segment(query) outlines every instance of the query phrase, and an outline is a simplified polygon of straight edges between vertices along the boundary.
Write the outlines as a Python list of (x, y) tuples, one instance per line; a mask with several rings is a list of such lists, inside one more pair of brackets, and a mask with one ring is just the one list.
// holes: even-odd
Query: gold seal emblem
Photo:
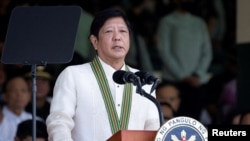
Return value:
[(155, 139), (155, 141), (208, 141), (208, 132), (206, 127), (201, 123), (195, 119), (188, 117), (182, 116), (178, 116), (180, 117), (176, 117), (169, 120), (161, 126), (161, 127), (157, 132)]

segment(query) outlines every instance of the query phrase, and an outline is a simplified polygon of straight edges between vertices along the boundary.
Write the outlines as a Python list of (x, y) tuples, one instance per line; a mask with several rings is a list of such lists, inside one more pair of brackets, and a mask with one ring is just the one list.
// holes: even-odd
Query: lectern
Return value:
[(121, 130), (119, 131), (109, 138), (107, 141), (154, 141), (155, 137), (157, 133), (157, 131), (141, 130)]

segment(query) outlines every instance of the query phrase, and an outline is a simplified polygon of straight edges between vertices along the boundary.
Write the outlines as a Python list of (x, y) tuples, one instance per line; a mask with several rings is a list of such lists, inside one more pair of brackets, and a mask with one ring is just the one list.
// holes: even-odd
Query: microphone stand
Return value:
[(161, 108), (161, 106), (157, 99), (151, 95), (146, 92), (144, 92), (146, 91), (142, 89), (142, 85), (140, 79), (138, 78), (135, 84), (136, 84), (137, 87), (136, 92), (152, 101), (156, 106), (159, 114), (160, 124), (161, 127), (164, 123), (164, 118)]
[(32, 141), (36, 141), (36, 94), (37, 90), (36, 83), (36, 67), (37, 65), (35, 64), (31, 66), (33, 67), (31, 69), (32, 79), (32, 118), (33, 116), (32, 120), (33, 124), (32, 131)]

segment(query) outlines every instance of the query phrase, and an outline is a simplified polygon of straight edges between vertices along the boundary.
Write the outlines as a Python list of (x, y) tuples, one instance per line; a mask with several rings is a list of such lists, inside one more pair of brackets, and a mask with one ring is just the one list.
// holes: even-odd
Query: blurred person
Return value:
[(136, 27), (135, 27), (132, 22), (133, 32), (131, 40), (131, 47), (126, 57), (126, 61), (129, 65), (140, 69), (146, 71), (153, 73), (154, 71), (154, 67), (151, 58), (151, 56), (148, 49), (147, 43), (144, 37), (137, 31)]
[(213, 75), (217, 75), (224, 72), (223, 71), (224, 67), (223, 68), (224, 52), (224, 39), (226, 31), (227, 22), (226, 21), (226, 16), (225, 1), (221, 0), (195, 0), (197, 10), (194, 13), (202, 18), (206, 21), (211, 41), (212, 46), (213, 58), (209, 70)]
[(239, 124), (244, 125), (250, 125), (250, 111), (245, 111), (247, 112), (243, 112), (240, 117)]
[[(135, 55), (133, 56), (137, 56), (137, 61), (132, 62), (133, 60), (128, 57), (127, 58), (129, 62), (133, 65), (136, 65), (142, 69), (146, 71), (154, 71), (160, 67), (158, 58), (157, 51), (155, 48), (155, 39), (156, 29), (158, 21), (158, 16), (157, 18), (155, 7), (156, 9), (156, 0), (129, 0), (130, 5), (131, 5), (129, 9), (126, 10), (126, 12), (133, 28), (134, 34), (133, 38), (134, 48), (131, 48), (130, 52), (135, 52), (137, 49), (137, 52), (133, 54)], [(133, 57), (132, 55), (128, 54), (128, 56), (132, 56)]]
[(11, 120), (5, 117), (2, 111), (2, 109), (4, 104), (1, 101), (0, 104), (0, 141), (13, 141), (13, 133), (12, 135), (13, 130), (16, 126), (13, 122), (9, 121)]
[(180, 96), (180, 92), (178, 88), (174, 83), (164, 81), (162, 82), (157, 86), (156, 91), (156, 99), (161, 103), (169, 103), (173, 109), (175, 113), (175, 114), (179, 114), (180, 112), (181, 100)]
[(153, 64), (151, 59), (150, 54), (145, 41), (144, 38), (133, 30), (133, 34), (131, 35), (132, 37), (131, 42), (131, 46), (129, 51), (126, 57), (126, 60), (127, 64), (133, 67), (135, 67), (141, 70), (147, 71), (151, 73), (155, 72), (154, 71)]
[(175, 117), (176, 116), (175, 113), (174, 109), (172, 107), (169, 103), (165, 102), (161, 102), (160, 105), (161, 105), (161, 109), (163, 114), (164, 120), (166, 122), (171, 119)]
[(154, 35), (157, 23), (157, 19), (155, 15), (156, 0), (129, 0), (131, 6), (130, 7), (127, 11), (126, 14), (127, 12), (128, 17), (135, 27), (137, 31), (142, 37), (146, 38), (146, 42), (150, 40)]
[[(160, 126), (160, 121), (157, 108), (154, 103), (139, 94), (136, 94), (136, 86), (134, 86), (130, 83), (123, 85), (117, 84), (113, 79), (113, 74), (118, 70), (137, 72), (138, 70), (125, 64), (125, 58), (130, 46), (131, 31), (129, 22), (124, 13), (116, 9), (105, 9), (96, 15), (91, 25), (89, 38), (96, 52), (96, 56), (91, 62), (78, 65), (69, 66), (62, 71), (56, 80), (53, 92), (53, 97), (51, 103), (50, 114), (46, 121), (47, 129), (50, 141), (71, 141), (75, 140), (84, 141), (96, 140), (101, 141), (106, 140), (118, 131), (123, 129), (126, 130), (157, 130)], [(150, 85), (144, 85), (143, 87), (147, 93), (150, 91)], [(151, 94), (155, 97), (155, 91)], [(144, 108), (141, 108), (142, 104)]]
[[(34, 141), (32, 140), (33, 136), (33, 120), (25, 120), (18, 124), (16, 135), (14, 141)], [(36, 135), (35, 140), (38, 141), (48, 141), (48, 134), (46, 128), (46, 124), (43, 122), (39, 120), (36, 120)]]
[(17, 129), (17, 125), (21, 122), (28, 119), (32, 119), (32, 114), (29, 113), (25, 111), (25, 107), (26, 107), (31, 98), (31, 93), (30, 93), (28, 85), (26, 81), (23, 77), (19, 76), (15, 76), (7, 80), (3, 96), (5, 104), (3, 107), (3, 111), (2, 111), (5, 118), (7, 118), (9, 123), (5, 123), (7, 124), (14, 125), (9, 127), (11, 131), (8, 134), (8, 135), (11, 139), (11, 141), (14, 140), (15, 134)]
[[(38, 116), (44, 119), (44, 122), (49, 114), (50, 106), (50, 102), (51, 98), (50, 96), (52, 84), (51, 83), (52, 79), (53, 79), (51, 74), (46, 70), (45, 66), (39, 66), (37, 67), (36, 76), (36, 112)], [(32, 90), (33, 82), (32, 78), (31, 73), (27, 73), (25, 76), (29, 85), (30, 90)], [(33, 108), (32, 101), (30, 101), (28, 105), (26, 107), (26, 111), (30, 113), (32, 113)]]
[(132, 38), (131, 41), (131, 49), (130, 49), (126, 58), (126, 61), (132, 66), (139, 68), (139, 69), (153, 73), (154, 72), (154, 68), (149, 51), (147, 47), (147, 45), (143, 37), (137, 33), (133, 32)]
[(199, 120), (200, 113), (204, 105), (205, 85), (209, 79), (208, 71), (212, 58), (211, 43), (209, 35), (206, 24), (204, 20), (194, 15), (190, 12), (193, 8), (193, 4), (194, 4), (192, 0), (173, 0), (176, 8), (173, 12), (166, 15), (160, 20), (157, 33), (157, 46), (160, 58), (163, 64), (162, 67), (162, 80), (172, 81), (178, 83), (181, 93), (181, 97), (184, 109), (185, 115)]

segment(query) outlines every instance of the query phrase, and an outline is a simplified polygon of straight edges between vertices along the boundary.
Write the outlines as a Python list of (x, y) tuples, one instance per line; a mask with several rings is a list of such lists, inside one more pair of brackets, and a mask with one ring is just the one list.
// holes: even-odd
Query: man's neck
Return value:
[(116, 59), (118, 60), (110, 60), (103, 58), (99, 57), (99, 59), (100, 59), (105, 63), (109, 65), (116, 70), (120, 70), (123, 66), (124, 65), (124, 61), (122, 60)]

